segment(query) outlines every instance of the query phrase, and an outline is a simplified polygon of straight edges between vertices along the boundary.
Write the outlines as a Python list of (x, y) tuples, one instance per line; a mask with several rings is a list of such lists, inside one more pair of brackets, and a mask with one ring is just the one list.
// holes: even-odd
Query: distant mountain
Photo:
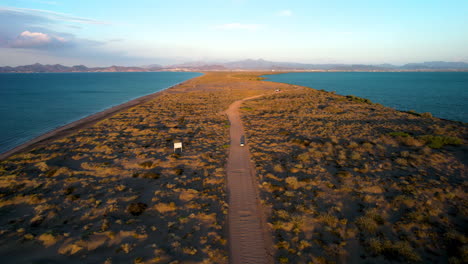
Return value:
[(400, 67), (402, 69), (411, 69), (409, 70), (418, 69), (435, 69), (433, 70), (442, 69), (468, 69), (468, 63), (462, 62), (453, 62), (435, 61), (431, 61), (433, 62), (415, 63), (406, 64)]
[(149, 69), (152, 68), (162, 68), (163, 66), (159, 64), (152, 64), (148, 65), (140, 66), (143, 68)]
[(186, 70), (201, 71), (219, 71), (228, 70), (225, 66), (217, 63), (212, 63), (201, 61), (195, 61), (193, 62), (189, 62), (167, 66), (162, 69), (166, 69), (172, 70), (181, 69)]
[(276, 62), (259, 59), (255, 60), (251, 59), (222, 63), (217, 63), (198, 61), (166, 66), (162, 66), (157, 64), (153, 64), (140, 67), (127, 67), (121, 66), (99, 67), (90, 68), (83, 65), (78, 65), (70, 67), (58, 64), (52, 65), (44, 65), (37, 63), (36, 64), (13, 67), (8, 66), (0, 67), (0, 73), (25, 73), (60, 72), (141, 72), (164, 71), (213, 71), (236, 70), (250, 70), (305, 71), (317, 70), (336, 71), (445, 71), (468, 71), (468, 63), (462, 62), (447, 62), (439, 61), (419, 63), (411, 63), (400, 66), (389, 64), (368, 65), (362, 64), (309, 64), (289, 62)]
[(82, 71), (81, 67), (83, 67), (87, 69), (85, 66), (81, 66), (67, 67), (59, 64), (51, 65), (44, 65), (37, 63), (36, 64), (20, 66), (16, 67), (0, 67), (0, 72), (66, 72), (73, 71), (75, 67), (79, 67)]
[(225, 63), (224, 66), (230, 69), (248, 69), (252, 70), (265, 69), (271, 69), (275, 67), (280, 67), (282, 63), (276, 62), (267, 61), (262, 59), (255, 60), (249, 59), (245, 60), (239, 61)]
[(101, 67), (89, 68), (83, 65), (78, 65), (70, 67), (58, 64), (52, 65), (44, 65), (37, 63), (36, 64), (13, 67), (5, 66), (7, 67), (0, 67), (0, 73), (44, 73), (49, 72), (49, 73), (72, 72), (133, 72), (148, 71), (148, 69), (137, 67), (127, 67), (119, 66)]
[(399, 67), (400, 66), (398, 66), (391, 64), (386, 63), (382, 64), (374, 65), (375, 66), (383, 68), (391, 69), (395, 69)]
[[(268, 61), (261, 59), (256, 60), (250, 59), (245, 60), (230, 62), (224, 64), (227, 68), (232, 69), (260, 70), (290, 69), (299, 70), (319, 68), (312, 64), (306, 64), (290, 62), (278, 62)], [(319, 65), (322, 70), (324, 65)]]
[(151, 65), (147, 65), (140, 67), (146, 69), (149, 71), (157, 71), (163, 68), (163, 66), (158, 64), (149, 64)]
[(95, 72), (136, 72), (149, 71), (146, 69), (144, 69), (140, 67), (133, 67), (115, 66), (109, 66), (111, 67), (92, 68), (91, 67), (90, 71)]
[(289, 62), (276, 62), (268, 61), (261, 59), (256, 60), (248, 59), (247, 60), (237, 61), (223, 64), (228, 68), (234, 70), (234, 69), (257, 70), (335, 70), (339, 71), (366, 70), (384, 70), (388, 68), (377, 65), (364, 65), (330, 64), (308, 64)]
[(468, 70), (468, 63), (462, 62), (443, 62), (441, 61), (435, 62), (413, 63), (400, 66), (389, 64), (368, 65), (360, 64), (309, 64), (286, 62), (274, 62), (261, 59), (255, 60), (249, 59), (222, 64), (227, 68), (233, 70), (275, 70), (279, 69), (284, 70), (319, 70), (342, 71), (384, 71), (407, 70)]

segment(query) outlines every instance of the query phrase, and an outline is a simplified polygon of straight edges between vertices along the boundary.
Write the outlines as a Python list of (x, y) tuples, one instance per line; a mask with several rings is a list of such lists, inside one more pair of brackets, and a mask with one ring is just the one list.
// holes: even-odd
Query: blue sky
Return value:
[(399, 64), (439, 60), (468, 62), (468, 0), (420, 0), (366, 1), (330, 0), (326, 1), (304, 0), (295, 1), (233, 0), (164, 1), (154, 0), (114, 1), (99, 0), (3, 0), (0, 4), (0, 65), (20, 65), (34, 63), (58, 63), (66, 65), (84, 64), (89, 66), (167, 64), (195, 61), (229, 61), (249, 58), (310, 63), (360, 63), (371, 64), (388, 63)]

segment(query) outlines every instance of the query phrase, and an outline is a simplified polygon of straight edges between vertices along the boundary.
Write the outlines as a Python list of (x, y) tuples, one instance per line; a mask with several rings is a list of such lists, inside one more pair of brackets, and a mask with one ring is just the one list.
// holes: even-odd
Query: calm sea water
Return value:
[(170, 87), (184, 81), (202, 75), (198, 73), (176, 72), (140, 72), (138, 73), (60, 73), (0, 74), (0, 153), (12, 148), (31, 139), (56, 128), (111, 107)]
[(345, 95), (353, 95), (370, 99), (374, 102), (400, 110), (406, 111), (411, 110), (418, 112), (430, 112), (436, 117), (464, 122), (468, 122), (468, 72), (316, 72), (312, 73), (290, 73), (264, 76), (271, 81), (286, 83), (310, 87), (316, 89), (323, 89), (327, 91), (334, 91), (338, 94)]

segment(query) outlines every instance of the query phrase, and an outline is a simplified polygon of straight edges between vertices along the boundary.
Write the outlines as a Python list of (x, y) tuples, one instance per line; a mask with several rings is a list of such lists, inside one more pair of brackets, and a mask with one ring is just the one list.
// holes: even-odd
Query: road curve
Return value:
[(246, 138), (246, 146), (240, 146), (240, 139), (244, 132), (242, 122), (240, 117), (239, 108), (243, 101), (256, 97), (252, 97), (237, 101), (230, 105), (226, 113), (230, 122), (230, 136), (231, 142), (227, 165), (227, 185), (229, 201), (229, 211), (228, 215), (229, 235), (230, 263), (234, 264), (263, 263), (273, 263), (273, 259), (269, 253), (270, 249), (269, 233), (266, 232), (266, 223), (264, 222), (263, 213), (259, 200), (254, 168), (250, 161), (250, 154), (248, 146), (248, 139)]

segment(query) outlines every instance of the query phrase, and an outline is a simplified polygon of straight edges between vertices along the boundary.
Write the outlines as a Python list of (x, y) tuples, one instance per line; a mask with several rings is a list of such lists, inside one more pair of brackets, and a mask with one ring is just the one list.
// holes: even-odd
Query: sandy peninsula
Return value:
[[(3, 156), (0, 162), (0, 258), (8, 263), (227, 263), (230, 258), (229, 208), (226, 177), (229, 151), (235, 143), (230, 140), (230, 123), (225, 111), (235, 102), (250, 97), (261, 96), (241, 102), (239, 110), (251, 156), (259, 201), (259, 218), (264, 218), (266, 225), (261, 231), (271, 240), (270, 263), (323, 263), (468, 262), (466, 224), (468, 220), (466, 175), (468, 125), (413, 113), (404, 113), (355, 97), (347, 97), (305, 87), (263, 81), (260, 73), (238, 72), (211, 72), (156, 94), (136, 100), (65, 127)], [(174, 154), (173, 140), (182, 140), (184, 147), (182, 154)]]

